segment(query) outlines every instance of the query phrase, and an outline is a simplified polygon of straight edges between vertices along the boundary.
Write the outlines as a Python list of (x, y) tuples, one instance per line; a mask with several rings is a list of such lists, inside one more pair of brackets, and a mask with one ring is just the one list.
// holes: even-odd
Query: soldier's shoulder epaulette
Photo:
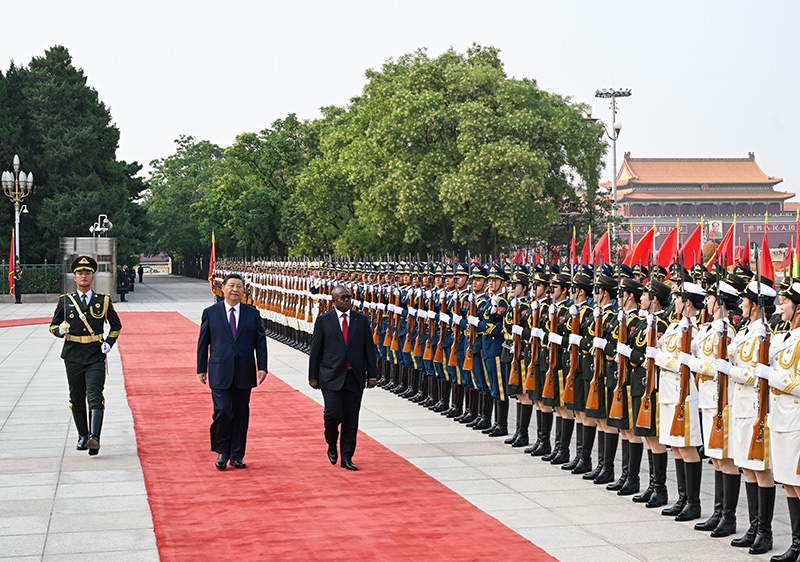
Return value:
[(102, 293), (93, 293), (97, 296), (102, 298), (105, 297), (109, 296), (108, 294)]

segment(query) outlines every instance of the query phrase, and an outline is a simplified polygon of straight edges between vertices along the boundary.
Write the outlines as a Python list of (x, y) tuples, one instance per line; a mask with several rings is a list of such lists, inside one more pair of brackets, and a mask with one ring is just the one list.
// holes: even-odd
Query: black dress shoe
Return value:
[(215, 467), (219, 470), (225, 470), (227, 466), (228, 458), (224, 453), (220, 453), (215, 463)]
[(343, 458), (341, 462), (341, 467), (345, 468), (349, 470), (358, 470), (357, 466), (349, 459), (345, 459)]
[(332, 465), (335, 465), (338, 459), (338, 454), (336, 450), (334, 449), (335, 450), (328, 449), (327, 451), (327, 455), (329, 460)]
[(232, 459), (230, 460), (230, 464), (233, 468), (240, 469), (245, 469), (246, 465), (243, 460), (239, 459)]
[(87, 435), (79, 436), (79, 438), (77, 444), (76, 449), (80, 451), (84, 451), (88, 449), (88, 440), (89, 438), (88, 433)]

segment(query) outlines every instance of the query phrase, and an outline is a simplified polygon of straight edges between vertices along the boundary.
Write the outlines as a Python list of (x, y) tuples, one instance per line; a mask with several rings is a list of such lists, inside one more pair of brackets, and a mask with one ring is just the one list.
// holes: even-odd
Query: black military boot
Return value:
[(464, 415), (455, 419), (460, 423), (469, 424), (470, 422), (474, 422), (478, 416), (478, 412), (479, 392), (475, 389), (465, 389), (465, 394)]
[(397, 365), (398, 373), (398, 384), (390, 391), (393, 393), (399, 395), (405, 392), (408, 388), (409, 383), (407, 370), (405, 366), (399, 364)]
[(582, 423), (576, 421), (574, 430), (576, 442), (576, 450), (575, 455), (570, 462), (566, 463), (561, 466), (561, 469), (571, 471), (576, 467), (582, 457), (582, 450), (584, 433), (583, 429), (584, 427)]
[(504, 444), (511, 444), (518, 438), (520, 430), (521, 414), (521, 408), (522, 404), (517, 400), (516, 407), (516, 425), (514, 434), (504, 440)]
[(87, 413), (85, 410), (77, 411), (73, 409), (72, 413), (74, 421), (78, 434), (78, 440), (76, 450), (83, 451), (88, 449), (89, 431), (87, 419)]
[(711, 533), (711, 537), (717, 538), (729, 536), (736, 532), (736, 510), (738, 503), (741, 480), (741, 476), (738, 472), (735, 474), (727, 474), (723, 473), (723, 497), (721, 517), (716, 527)]
[(464, 386), (457, 384), (452, 388), (452, 406), (447, 410), (440, 413), (448, 418), (457, 418), (464, 414), (462, 407), (464, 396)]
[(441, 381), (441, 397), (440, 404), (437, 404), (433, 409), (434, 412), (443, 413), (450, 409), (450, 402), (451, 390), (452, 386), (449, 381)]
[(539, 448), (530, 453), (533, 456), (545, 456), (551, 454), (551, 438), (550, 438), (555, 416), (554, 412), (542, 412), (542, 439)]
[(701, 516), (701, 506), (699, 497), (702, 473), (702, 461), (691, 463), (684, 462), (684, 468), (686, 479), (687, 500), (686, 504), (679, 514), (675, 518), (676, 521), (689, 521), (697, 519)]
[(435, 376), (427, 375), (426, 390), (427, 388), (427, 396), (425, 400), (420, 403), (420, 405), (432, 410), (440, 401), (441, 391), (441, 381), (436, 380)]
[(428, 381), (429, 377), (425, 373), (420, 371), (417, 376), (418, 380), (418, 389), (415, 395), (409, 398), (411, 402), (419, 404), (422, 403), (428, 399)]
[(683, 509), (687, 502), (686, 476), (683, 459), (675, 458), (676, 479), (677, 479), (678, 498), (675, 504), (669, 508), (662, 510), (661, 514), (667, 516), (677, 516)]
[(633, 502), (640, 503), (645, 503), (649, 501), (653, 493), (654, 487), (653, 457), (652, 452), (649, 448), (647, 452), (648, 456), (649, 478), (649, 483), (647, 489), (643, 492), (634, 496), (632, 499)]
[(598, 447), (598, 461), (594, 470), (583, 475), (582, 474), (582, 479), (587, 480), (595, 480), (603, 468), (605, 460), (604, 454), (605, 450), (605, 441), (606, 433), (598, 429), (596, 438)]
[(402, 398), (409, 399), (413, 397), (417, 394), (417, 390), (419, 383), (419, 374), (416, 369), (406, 367), (408, 375), (408, 384), (407, 389), (403, 392), (398, 395)]
[(654, 508), (664, 506), (668, 501), (668, 491), (666, 485), (666, 476), (668, 459), (668, 455), (665, 451), (664, 453), (652, 453), (653, 465), (653, 492), (649, 500), (646, 502), (645, 507), (650, 508)]
[(787, 497), (791, 527), (792, 539), (790, 548), (782, 554), (771, 557), (770, 562), (794, 562), (800, 558), (800, 498)]
[(492, 413), (494, 409), (491, 395), (481, 392), (478, 407), (479, 417), (472, 426), (472, 429), (476, 430), (485, 431), (490, 429), (493, 427), (492, 418)]
[(549, 462), (559, 454), (559, 449), (561, 442), (561, 438), (563, 423), (563, 417), (557, 416), (553, 413), (555, 417), (555, 433), (553, 449), (549, 454), (542, 455), (541, 460), (547, 462)]
[(494, 412), (494, 421), (488, 428), (484, 428), (481, 430), (483, 434), (490, 435), (499, 424), (499, 418), (501, 414), (499, 400), (492, 399), (490, 395), (486, 395), (484, 405), (484, 416), (486, 419), (486, 413), (490, 414), (487, 421), (491, 422), (491, 417), (492, 409)]
[(597, 427), (593, 426), (583, 425), (583, 435), (581, 447), (581, 452), (578, 463), (575, 466), (571, 471), (572, 474), (585, 474), (592, 471), (592, 454), (596, 433)]
[(491, 437), (499, 437), (508, 435), (508, 418), (509, 404), (508, 400), (500, 401), (496, 401), (497, 420), (497, 424), (493, 431), (488, 434)]
[(628, 472), (626, 480), (622, 487), (617, 492), (618, 495), (623, 496), (633, 495), (638, 493), (640, 489), (640, 470), (644, 444), (640, 442), (639, 443), (629, 442), (629, 449)]
[(575, 424), (575, 420), (564, 418), (562, 421), (562, 426), (561, 437), (558, 446), (558, 454), (553, 457), (550, 461), (551, 464), (558, 465), (568, 463), (570, 459), (570, 445)]
[(532, 446), (529, 447), (524, 450), (523, 453), (528, 454), (532, 454), (537, 448), (541, 446), (542, 440), (543, 416), (543, 412), (537, 408), (536, 411), (536, 433), (537, 439)]
[(758, 487), (758, 528), (752, 545), (749, 550), (749, 554), (763, 554), (773, 549), (773, 536), (771, 522), (772, 524), (776, 492), (775, 487)]
[(103, 422), (104, 410), (100, 409), (94, 409), (89, 411), (89, 420), (90, 432), (87, 445), (89, 450), (89, 455), (94, 456), (99, 453), (100, 445), (100, 436)]
[(722, 515), (724, 487), (723, 486), (723, 474), (721, 470), (715, 470), (714, 510), (710, 518), (703, 522), (695, 524), (694, 529), (698, 531), (712, 531), (717, 527)]
[(599, 485), (608, 484), (614, 481), (615, 469), (615, 464), (614, 462), (620, 433), (605, 433), (605, 444), (603, 468), (598, 475), (593, 481), (594, 484)]
[(528, 445), (529, 441), (529, 426), (533, 411), (533, 404), (522, 404), (520, 416), (521, 420), (519, 426), (519, 434), (511, 446), (515, 448), (524, 447)]
[(623, 438), (621, 443), (622, 455), (622, 471), (619, 479), (607, 486), (606, 489), (612, 491), (618, 491), (624, 486), (629, 474), (629, 453), (630, 449), (628, 440)]
[(731, 545), (735, 547), (748, 547), (752, 546), (758, 527), (758, 486), (757, 482), (746, 482), (745, 485), (748, 508), (749, 528), (743, 536), (731, 541)]

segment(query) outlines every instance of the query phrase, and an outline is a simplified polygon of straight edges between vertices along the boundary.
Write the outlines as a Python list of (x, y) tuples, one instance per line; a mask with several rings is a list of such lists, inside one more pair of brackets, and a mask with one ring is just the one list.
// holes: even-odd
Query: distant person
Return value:
[(210, 433), (212, 451), (219, 453), (215, 465), (218, 470), (225, 470), (228, 464), (238, 469), (246, 468), (244, 459), (249, 418), (249, 404), (251, 389), (264, 381), (267, 376), (267, 355), (266, 336), (260, 313), (255, 307), (241, 302), (244, 292), (244, 281), (238, 273), (232, 273), (225, 276), (222, 285), (224, 300), (205, 309), (202, 314), (197, 350), (197, 372), (200, 382), (210, 385), (214, 410)]
[(341, 424), (341, 467), (351, 470), (358, 470), (352, 459), (356, 446), (360, 406), (365, 385), (370, 389), (377, 385), (376, 353), (368, 317), (361, 313), (350, 310), (352, 299), (349, 291), (344, 285), (337, 285), (332, 292), (332, 301), (336, 308), (319, 316), (314, 324), (309, 361), (309, 383), (311, 387), (322, 391), (325, 406), (324, 411), (325, 438), (328, 445), (327, 457), (333, 465), (337, 460), (337, 442), (339, 438), (339, 427)]
[(142, 283), (143, 283), (143, 277), (144, 269), (142, 265), (140, 264), (137, 270), (137, 271), (139, 278), (139, 282)]
[(123, 265), (121, 269), (119, 274), (117, 291), (120, 297), (120, 302), (127, 302), (125, 297), (128, 292), (129, 288), (129, 278), (127, 269), (127, 265)]
[(23, 286), (23, 271), (20, 264), (16, 262), (15, 267), (13, 274), (14, 280), (15, 304), (21, 304), (21, 298)]
[[(120, 335), (121, 323), (111, 301), (110, 295), (94, 293), (91, 288), (97, 268), (96, 260), (88, 256), (79, 256), (70, 264), (78, 290), (60, 297), (49, 328), (54, 335), (65, 339), (61, 354), (65, 363), (69, 389), (70, 406), (79, 437), (76, 450), (88, 450), (91, 456), (99, 454), (100, 444), (99, 440), (104, 416), (104, 386), (107, 369), (106, 356)], [(106, 321), (111, 328), (108, 334), (104, 339), (104, 328)], [(89, 415), (87, 420), (87, 401)]]
[(128, 269), (126, 265), (126, 273), (128, 274), (129, 284), (129, 292), (134, 292), (135, 288), (136, 276), (135, 268), (132, 267)]

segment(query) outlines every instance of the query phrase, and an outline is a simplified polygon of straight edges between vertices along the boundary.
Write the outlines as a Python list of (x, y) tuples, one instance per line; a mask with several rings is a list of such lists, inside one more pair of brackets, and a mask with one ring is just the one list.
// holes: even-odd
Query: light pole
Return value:
[(89, 227), (89, 231), (93, 234), (93, 238), (96, 237), (101, 236), (114, 226), (105, 214), (100, 214), (97, 221), (93, 225)]
[(619, 137), (622, 127), (621, 123), (616, 121), (616, 98), (621, 97), (628, 97), (632, 95), (630, 89), (625, 89), (617, 90), (613, 89), (605, 90), (596, 90), (595, 97), (600, 98), (611, 98), (612, 116), (612, 121), (614, 134), (613, 135), (604, 127), (606, 134), (612, 142), (613, 165), (612, 176), (612, 196), (614, 207), (614, 211), (616, 214), (617, 200), (617, 173), (616, 150), (616, 142)]
[(18, 155), (15, 155), (13, 161), (14, 172), (4, 171), (0, 177), (4, 193), (14, 204), (15, 214), (15, 249), (16, 259), (19, 260), (20, 253), (19, 248), (19, 228), (20, 212), (27, 212), (27, 207), (24, 207), (24, 211), (21, 211), (21, 205), (25, 198), (30, 194), (33, 187), (33, 174), (24, 172), (20, 170), (20, 163)]

